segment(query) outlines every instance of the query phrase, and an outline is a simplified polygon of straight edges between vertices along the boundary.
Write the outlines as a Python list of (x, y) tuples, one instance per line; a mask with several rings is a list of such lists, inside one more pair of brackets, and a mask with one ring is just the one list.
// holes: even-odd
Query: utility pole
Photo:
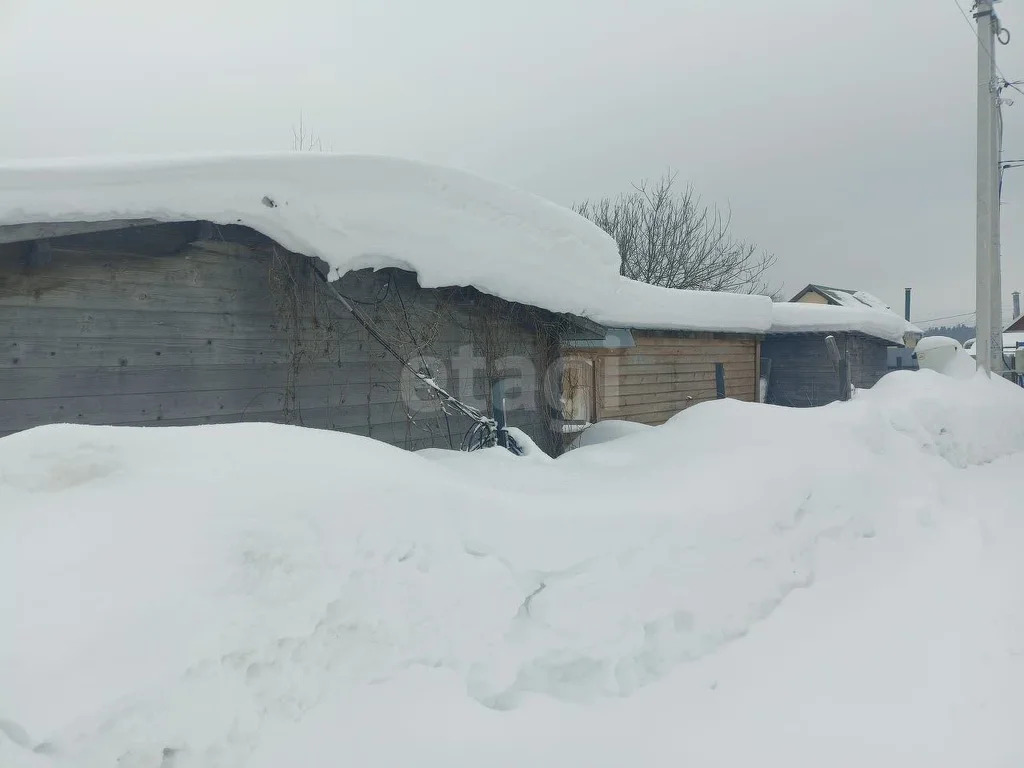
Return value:
[(977, 0), (974, 16), (977, 22), (978, 44), (977, 178), (976, 267), (976, 353), (978, 367), (987, 374), (993, 371), (1002, 372), (1001, 326), (992, 319), (997, 317), (999, 298), (993, 291), (999, 286), (995, 279), (998, 268), (998, 178), (999, 174), (997, 108), (998, 89), (994, 53), (997, 24), (993, 7), (993, 0)]

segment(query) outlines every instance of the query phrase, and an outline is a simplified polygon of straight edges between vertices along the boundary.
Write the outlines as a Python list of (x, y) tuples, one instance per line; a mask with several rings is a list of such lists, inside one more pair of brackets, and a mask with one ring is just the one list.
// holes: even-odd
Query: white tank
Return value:
[(923, 337), (915, 349), (915, 356), (921, 369), (930, 369), (947, 375), (963, 378), (973, 375), (976, 370), (976, 362), (964, 349), (958, 341), (952, 338), (939, 336)]

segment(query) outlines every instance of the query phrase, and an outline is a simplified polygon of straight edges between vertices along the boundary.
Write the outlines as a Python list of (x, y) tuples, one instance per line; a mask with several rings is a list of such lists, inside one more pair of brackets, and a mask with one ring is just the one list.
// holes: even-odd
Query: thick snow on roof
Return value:
[(887, 311), (891, 309), (889, 305), (879, 298), (869, 293), (862, 291), (845, 292), (845, 291), (834, 290), (829, 293), (843, 306), (858, 308), (865, 306), (883, 311)]
[(881, 299), (867, 292), (851, 289), (836, 288), (817, 284), (812, 284), (807, 287), (812, 288), (830, 299), (840, 306), (857, 308), (868, 307), (888, 312), (892, 308)]
[(0, 225), (124, 219), (207, 220), (222, 224), (245, 224), (293, 251), (323, 259), (340, 274), (359, 268), (399, 267), (415, 271), (423, 287), (470, 286), (504, 299), (585, 316), (605, 325), (714, 331), (763, 332), (770, 325), (771, 305), (766, 297), (690, 292), (651, 287), (620, 277), (617, 246), (605, 232), (573, 212), (538, 197), (453, 170), (393, 158), (305, 153), (100, 161), (62, 161), (0, 165)]
[(863, 305), (859, 307), (822, 305), (799, 303), (775, 303), (773, 307), (773, 315), (770, 333), (835, 332), (858, 332), (903, 345), (905, 333), (920, 334), (920, 330), (897, 315), (887, 310), (874, 309)]

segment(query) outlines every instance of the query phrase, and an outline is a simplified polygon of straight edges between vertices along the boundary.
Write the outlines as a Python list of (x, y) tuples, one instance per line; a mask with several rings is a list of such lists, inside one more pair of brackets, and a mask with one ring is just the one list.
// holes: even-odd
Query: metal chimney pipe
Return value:
[(1018, 291), (1012, 293), (1013, 318), (1014, 320), (1020, 317), (1021, 313), (1020, 302), (1021, 293)]
[(909, 322), (911, 319), (911, 293), (912, 289), (908, 287), (905, 290), (905, 320)]

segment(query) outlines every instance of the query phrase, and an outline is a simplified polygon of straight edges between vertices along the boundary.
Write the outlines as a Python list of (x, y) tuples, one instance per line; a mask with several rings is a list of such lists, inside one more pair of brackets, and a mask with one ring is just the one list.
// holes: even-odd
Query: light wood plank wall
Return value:
[(567, 350), (567, 356), (593, 360), (594, 388), (593, 405), (597, 420), (616, 419), (658, 425), (693, 404), (717, 398), (715, 364), (723, 363), (727, 397), (747, 401), (755, 401), (759, 374), (759, 340), (752, 335), (693, 333), (665, 333), (633, 331), (636, 347), (616, 350), (590, 349)]

